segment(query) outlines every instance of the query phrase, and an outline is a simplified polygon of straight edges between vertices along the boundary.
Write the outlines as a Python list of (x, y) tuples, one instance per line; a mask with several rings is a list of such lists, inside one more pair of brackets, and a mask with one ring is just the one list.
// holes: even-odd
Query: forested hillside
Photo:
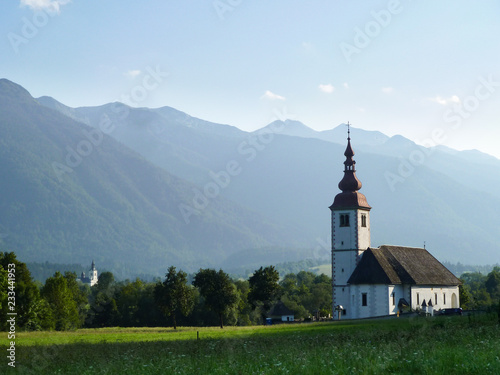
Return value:
[(292, 244), (300, 237), (291, 230), (217, 195), (202, 210), (204, 215), (193, 214), (187, 224), (179, 205), (193, 206), (191, 195), (198, 187), (157, 167), (106, 134), (106, 128), (94, 129), (39, 104), (21, 87), (7, 80), (0, 80), (0, 192), (0, 241), (3, 249), (13, 251), (31, 262), (51, 262), (88, 264), (93, 259), (102, 267), (112, 270), (122, 277), (145, 273), (159, 275), (165, 265), (174, 264), (192, 268), (221, 262), (230, 254), (241, 250), (273, 245)]

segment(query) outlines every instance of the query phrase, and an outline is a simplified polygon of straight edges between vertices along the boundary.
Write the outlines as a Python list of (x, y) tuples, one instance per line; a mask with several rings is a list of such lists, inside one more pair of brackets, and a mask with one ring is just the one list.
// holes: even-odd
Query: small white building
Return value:
[[(355, 173), (354, 153), (350, 143), (350, 133), (348, 129), (348, 141), (345, 153), (344, 175), (338, 186), (342, 192), (336, 195), (331, 207), (333, 302), (333, 307), (342, 305), (342, 318), (353, 319), (382, 316), (395, 314), (406, 307), (415, 310), (421, 310), (424, 301), (430, 301), (434, 312), (443, 308), (460, 307), (458, 286), (462, 283), (425, 249), (384, 245), (379, 248), (370, 248), (370, 207), (365, 196), (359, 192), (362, 186)], [(424, 307), (428, 308), (429, 303), (425, 302)]]
[(91, 268), (90, 268), (88, 278), (83, 271), (79, 279), (82, 283), (87, 284), (91, 287), (96, 284), (97, 284), (98, 280), (98, 272), (95, 266), (95, 263), (93, 259), (92, 261)]
[(293, 322), (294, 320), (294, 312), (285, 306), (283, 302), (282, 301), (278, 301), (274, 307), (271, 310), (269, 314), (272, 319), (276, 320), (280, 320), (283, 322)]

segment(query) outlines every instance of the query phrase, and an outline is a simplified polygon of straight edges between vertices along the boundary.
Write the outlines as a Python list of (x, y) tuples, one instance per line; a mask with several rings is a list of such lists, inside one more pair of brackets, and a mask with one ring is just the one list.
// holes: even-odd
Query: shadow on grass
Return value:
[[(410, 372), (414, 374), (449, 372), (456, 373), (500, 373), (500, 361), (498, 351), (500, 344), (500, 330), (495, 316), (484, 316), (471, 320), (465, 317), (449, 318), (423, 318), (376, 321), (307, 324), (269, 328), (265, 327), (220, 330), (200, 329), (200, 340), (196, 340), (196, 327), (184, 331), (190, 337), (182, 337), (182, 332), (178, 332), (178, 339), (147, 341), (147, 334), (160, 334), (172, 336), (170, 331), (158, 330), (115, 330), (114, 342), (110, 342), (106, 334), (102, 335), (102, 342), (78, 342), (78, 331), (72, 336), (75, 341), (69, 344), (18, 346), (16, 356), (17, 366), (15, 373), (40, 374), (137, 374), (197, 374), (250, 374), (254, 373), (277, 374), (287, 373), (308, 374), (343, 374), (362, 373), (373, 374)], [(120, 336), (127, 338), (128, 342), (119, 342)], [(139, 340), (133, 340), (134, 333)]]

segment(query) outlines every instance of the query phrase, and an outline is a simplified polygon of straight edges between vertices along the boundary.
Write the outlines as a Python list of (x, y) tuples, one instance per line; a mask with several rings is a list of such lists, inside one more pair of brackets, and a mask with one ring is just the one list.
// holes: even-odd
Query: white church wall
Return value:
[(351, 285), (350, 288), (351, 297), (350, 298), (351, 311), (350, 318), (355, 319), (359, 318), (360, 313), (361, 295), (360, 287), (357, 285)]
[(410, 300), (410, 288), (403, 285), (388, 285), (388, 310), (387, 315), (394, 315), (398, 313), (399, 309), (398, 305), (400, 300), (405, 298), (406, 302)]
[(346, 285), (349, 278), (354, 270), (356, 266), (356, 253), (352, 251), (340, 251), (334, 252), (333, 260), (335, 271), (335, 285)]
[(458, 286), (411, 286), (411, 303), (412, 309), (416, 310), (421, 309), (422, 302), (425, 300), (427, 305), (431, 299), (434, 311), (436, 311), (445, 308), (460, 307)]
[[(369, 211), (365, 210), (341, 210), (339, 211), (332, 211), (332, 233), (334, 233), (333, 246), (335, 250), (342, 250), (357, 249), (366, 250), (370, 245), (370, 218)], [(349, 226), (341, 226), (341, 215), (349, 215)]]
[(434, 312), (444, 308), (459, 307), (458, 292), (458, 286), (421, 286), (370, 284), (362, 284), (360, 285), (351, 285), (349, 289), (350, 295), (350, 299), (349, 303), (344, 303), (344, 308), (348, 309), (345, 318), (354, 319), (391, 315), (397, 314), (399, 300), (403, 298), (410, 303), (413, 310), (417, 310), (421, 309), (421, 305), (424, 300), (428, 303), (431, 298)]
[[(358, 248), (364, 250), (371, 246), (370, 229), (370, 218), (369, 211), (361, 210), (357, 210), (358, 234)], [(367, 226), (363, 226), (364, 223)]]
[(351, 285), (351, 294), (352, 318), (355, 319), (381, 316), (389, 315), (389, 301), (388, 297), (389, 293), (389, 286), (381, 284), (361, 284), (359, 285)]
[[(348, 285), (343, 287), (334, 287), (335, 300), (334, 301), (334, 310), (337, 305), (341, 305), (345, 312), (342, 313), (342, 319), (351, 319), (353, 315), (352, 314), (352, 307), (350, 301), (350, 288)], [(334, 317), (337, 318), (337, 314), (335, 312)]]
[[(354, 229), (356, 224), (356, 210), (343, 210), (339, 211), (332, 211), (333, 218), (332, 223), (334, 223), (334, 241), (333, 245), (335, 250), (342, 250), (357, 249), (356, 232)], [(341, 221), (340, 216), (343, 215), (349, 215), (349, 226), (340, 226)]]

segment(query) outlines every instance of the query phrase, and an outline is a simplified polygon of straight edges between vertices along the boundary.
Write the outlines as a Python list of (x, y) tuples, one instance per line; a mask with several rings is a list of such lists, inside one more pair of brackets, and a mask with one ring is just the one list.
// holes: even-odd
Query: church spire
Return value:
[(353, 158), (354, 152), (351, 145), (350, 130), (350, 123), (348, 123), (347, 146), (344, 155), (347, 159), (344, 162), (344, 175), (338, 186), (342, 192), (335, 197), (334, 202), (330, 207), (330, 209), (342, 209), (348, 207), (353, 208), (355, 207), (367, 209), (371, 208), (368, 203), (365, 196), (357, 191), (361, 190), (362, 185), (361, 181), (357, 178), (355, 167), (356, 162)]
[(344, 176), (338, 185), (339, 189), (343, 192), (354, 192), (360, 190), (362, 186), (362, 184), (356, 176), (355, 171), (355, 165), (356, 163), (353, 158), (354, 154), (350, 141), (350, 126), (349, 122), (347, 123), (348, 129), (347, 146), (344, 155), (347, 158), (344, 162)]

